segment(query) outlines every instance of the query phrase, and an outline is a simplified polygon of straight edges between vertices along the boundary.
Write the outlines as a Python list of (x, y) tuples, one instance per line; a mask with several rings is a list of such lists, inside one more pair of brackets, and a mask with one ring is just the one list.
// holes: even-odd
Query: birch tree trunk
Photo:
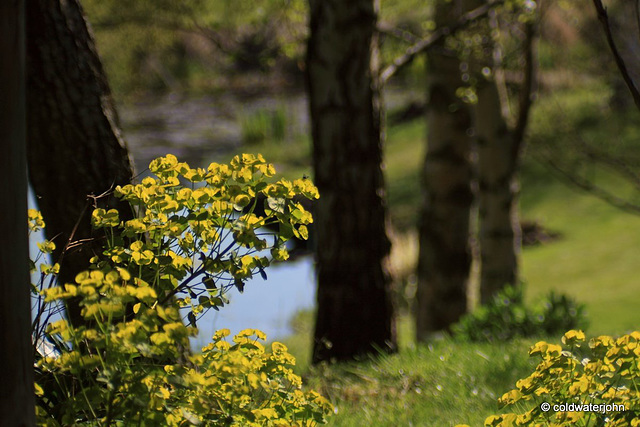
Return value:
[[(456, 90), (463, 85), (461, 78), (461, 64), (455, 52), (446, 52), (444, 40), (428, 51), (428, 95), (427, 130), (428, 148), (422, 173), (423, 197), (419, 227), (418, 285), (416, 299), (416, 332), (418, 341), (424, 341), (434, 332), (447, 329), (467, 312), (468, 305), (467, 290), (470, 278), (472, 259), (470, 231), (474, 199), (473, 181), (475, 177), (473, 151), (472, 114), (471, 107), (456, 96)], [(437, 27), (449, 26), (456, 22), (462, 14), (473, 9), (474, 3), (467, 0), (440, 1), (436, 3), (435, 22)]]
[[(45, 221), (47, 238), (55, 241), (57, 248), (53, 255), (61, 264), (59, 279), (63, 283), (73, 283), (76, 274), (88, 267), (89, 260), (100, 247), (100, 242), (94, 242), (90, 221), (93, 200), (88, 195), (98, 196), (117, 185), (123, 185), (131, 181), (133, 174), (127, 150), (121, 137), (108, 85), (96, 51), (94, 41), (78, 0), (32, 0), (27, 5), (27, 76), (28, 156), (30, 179)], [(116, 207), (124, 219), (132, 217), (129, 206), (109, 196), (98, 201), (100, 207)], [(83, 323), (79, 306), (71, 303), (68, 307), (68, 316), (73, 324)], [(86, 243), (66, 247), (72, 241), (82, 241)]]
[[(522, 48), (523, 75), (517, 116), (514, 126), (510, 128), (504, 113), (506, 98), (500, 95), (499, 87), (495, 78), (500, 70), (499, 60), (494, 62), (492, 75), (486, 79), (479, 77), (480, 84), (477, 90), (478, 101), (475, 108), (475, 118), (478, 150), (479, 201), (479, 241), (481, 257), (480, 290), (480, 302), (484, 304), (489, 303), (498, 292), (508, 285), (519, 286), (519, 258), (522, 242), (518, 203), (519, 187), (518, 173), (522, 148), (536, 89), (536, 60), (537, 18), (524, 24), (524, 42)], [(499, 43), (488, 36), (490, 43), (486, 50), (489, 63), (500, 56), (495, 53)], [(490, 19), (491, 29), (496, 31), (497, 19)]]
[(479, 232), (478, 237), (480, 248), (481, 269), (480, 278), (480, 298), (482, 305), (490, 302), (495, 294), (508, 285), (517, 285), (519, 277), (519, 256), (521, 244), (521, 234), (518, 210), (518, 201), (519, 185), (517, 177), (517, 167), (520, 151), (518, 143), (508, 128), (502, 113), (501, 103), (495, 81), (490, 79), (481, 84), (477, 91), (478, 101), (476, 105), (476, 127), (478, 151), (478, 163), (479, 189), (478, 193), (479, 213)]
[(314, 336), (313, 362), (351, 359), (362, 354), (396, 350), (396, 343), (389, 275), (387, 264), (390, 248), (385, 226), (386, 220), (385, 191), (382, 169), (381, 124), (381, 107), (378, 83), (378, 49), (375, 28), (377, 20), (377, 0), (310, 0), (310, 37), (308, 43), (307, 72), (314, 151), (314, 165), (315, 181), (320, 193), (314, 214), (317, 238), (316, 265), (318, 285), (317, 298), (317, 315)]
[(0, 1), (0, 80), (0, 160), (0, 198), (2, 205), (0, 212), (0, 233), (3, 237), (0, 251), (0, 426), (35, 426), (35, 412), (33, 362), (31, 339), (30, 296), (28, 252), (26, 144), (25, 73), (25, 22), (23, 1)]

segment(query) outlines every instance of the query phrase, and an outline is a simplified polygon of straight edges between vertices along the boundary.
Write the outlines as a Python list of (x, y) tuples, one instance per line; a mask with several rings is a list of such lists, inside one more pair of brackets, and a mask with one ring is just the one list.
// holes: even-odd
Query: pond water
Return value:
[(266, 333), (269, 340), (282, 338), (292, 333), (290, 321), (298, 310), (314, 308), (315, 290), (315, 280), (312, 262), (310, 257), (302, 257), (293, 262), (286, 262), (271, 267), (266, 270), (268, 280), (264, 280), (259, 276), (255, 277), (247, 282), (242, 295), (235, 288), (227, 295), (231, 303), (217, 311), (211, 310), (198, 322), (199, 334), (197, 338), (193, 340), (194, 345), (198, 348), (210, 341), (212, 335), (217, 329), (226, 328), (230, 329), (232, 335), (246, 328), (252, 328), (259, 329)]

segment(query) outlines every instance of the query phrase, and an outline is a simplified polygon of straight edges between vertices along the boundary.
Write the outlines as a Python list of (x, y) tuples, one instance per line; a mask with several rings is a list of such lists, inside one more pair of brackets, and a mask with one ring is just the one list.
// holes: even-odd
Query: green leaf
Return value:
[(263, 280), (267, 280), (267, 275), (263, 267), (262, 266), (258, 266), (259, 272)]
[(244, 282), (240, 279), (235, 279), (234, 281), (234, 285), (238, 290), (241, 293), (243, 293), (244, 289)]
[(187, 316), (189, 322), (191, 326), (195, 327), (193, 328), (197, 327), (196, 320), (196, 318), (194, 314), (190, 311)]
[(213, 292), (217, 290), (217, 286), (213, 278), (209, 276), (208, 276), (203, 279), (203, 283), (206, 287), (207, 291), (212, 294), (213, 294)]

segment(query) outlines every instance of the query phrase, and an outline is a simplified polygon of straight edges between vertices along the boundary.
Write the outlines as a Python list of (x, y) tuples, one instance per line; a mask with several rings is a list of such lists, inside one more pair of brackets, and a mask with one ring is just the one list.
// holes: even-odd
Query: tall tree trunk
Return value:
[[(100, 247), (101, 242), (92, 241), (66, 249), (68, 242), (93, 238), (90, 222), (92, 200), (88, 195), (99, 195), (116, 185), (123, 185), (131, 181), (133, 174), (126, 147), (120, 135), (108, 85), (96, 51), (94, 41), (78, 0), (32, 0), (27, 5), (27, 78), (28, 156), (30, 179), (45, 221), (47, 238), (55, 240), (57, 247), (53, 257), (61, 261), (60, 281), (64, 283), (73, 282), (76, 274), (89, 266), (89, 260)], [(131, 211), (127, 203), (120, 203), (111, 196), (99, 201), (100, 206), (116, 207), (124, 218), (130, 217)], [(69, 304), (68, 316), (73, 324), (80, 324), (82, 320), (78, 304)]]
[[(518, 172), (525, 133), (536, 88), (536, 21), (534, 20), (524, 25), (523, 61), (524, 66), (518, 113), (514, 127), (510, 129), (503, 113), (505, 98), (500, 96), (496, 79), (479, 77), (480, 83), (477, 90), (478, 101), (475, 107), (475, 119), (478, 150), (479, 201), (479, 241), (481, 257), (480, 292), (480, 300), (483, 305), (490, 302), (497, 293), (508, 285), (519, 286), (519, 256), (521, 248), (521, 232), (518, 202), (519, 189)], [(489, 63), (500, 55), (493, 54), (499, 46), (489, 37), (490, 43), (486, 50)], [(493, 76), (496, 76), (501, 64), (495, 62)], [(492, 30), (496, 31), (497, 19), (491, 19)]]
[(377, 0), (310, 0), (310, 37), (308, 43), (307, 69), (314, 150), (315, 183), (321, 194), (314, 213), (317, 235), (317, 314), (314, 338), (313, 362), (351, 359), (361, 354), (395, 350), (396, 343), (389, 273), (387, 267), (390, 245), (385, 226), (386, 218), (385, 191), (382, 171), (381, 122), (381, 106), (378, 81), (378, 42), (375, 30), (377, 19)]
[(35, 426), (35, 408), (33, 378), (33, 359), (31, 339), (29, 270), (28, 257), (26, 152), (25, 89), (25, 32), (24, 1), (6, 1), (0, 3), (0, 78), (0, 170), (0, 198), (2, 205), (0, 212), (0, 234), (3, 238), (0, 250), (0, 426)]
[[(467, 292), (472, 262), (472, 251), (470, 235), (470, 221), (472, 217), (474, 197), (473, 182), (475, 174), (472, 152), (473, 143), (471, 107), (463, 102), (456, 94), (456, 90), (463, 85), (461, 78), (461, 64), (455, 53), (446, 52), (444, 40), (428, 51), (428, 84), (429, 108), (427, 113), (428, 147), (422, 174), (423, 200), (420, 217), (419, 234), (418, 285), (416, 299), (416, 332), (418, 340), (424, 341), (434, 332), (447, 329), (467, 312), (468, 304)], [(466, 0), (441, 0), (436, 3), (435, 21), (437, 27), (449, 26), (456, 22), (463, 13), (473, 9), (473, 2)]]
[(519, 145), (510, 131), (502, 114), (501, 104), (495, 81), (489, 80), (482, 83), (477, 90), (478, 101), (476, 105), (476, 128), (478, 151), (478, 166), (479, 188), (478, 194), (479, 212), (479, 232), (478, 236), (481, 258), (480, 289), (480, 298), (482, 305), (490, 302), (494, 295), (506, 286), (518, 284), (518, 261), (521, 244), (521, 234), (518, 211), (518, 201), (519, 185), (516, 173), (520, 150)]

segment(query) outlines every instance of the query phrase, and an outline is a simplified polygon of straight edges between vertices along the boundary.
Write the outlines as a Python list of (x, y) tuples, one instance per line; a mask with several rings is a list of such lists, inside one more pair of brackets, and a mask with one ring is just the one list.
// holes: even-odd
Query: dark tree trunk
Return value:
[[(446, 51), (443, 40), (428, 52), (428, 85), (429, 107), (427, 115), (428, 147), (423, 172), (423, 203), (420, 216), (419, 239), (418, 282), (416, 312), (416, 331), (418, 340), (423, 341), (436, 331), (446, 330), (468, 311), (467, 291), (471, 273), (472, 253), (470, 234), (470, 225), (473, 209), (474, 194), (472, 185), (475, 175), (472, 148), (473, 144), (471, 107), (463, 102), (456, 94), (456, 90), (462, 86), (460, 60)], [(449, 26), (456, 22), (463, 13), (473, 9), (475, 3), (468, 0), (440, 0), (436, 5), (436, 27)]]
[(31, 339), (29, 272), (28, 256), (26, 151), (25, 96), (25, 22), (23, 1), (0, 1), (0, 72), (0, 183), (0, 198), (2, 205), (0, 212), (0, 233), (2, 240), (0, 247), (0, 426), (35, 426), (35, 412), (33, 362)]
[[(61, 261), (60, 281), (64, 283), (73, 282), (76, 274), (88, 267), (89, 260), (100, 247), (100, 242), (90, 242), (64, 249), (69, 241), (82, 241), (93, 237), (90, 222), (92, 200), (89, 195), (97, 196), (115, 186), (130, 183), (133, 174), (127, 150), (121, 137), (108, 85), (96, 51), (94, 41), (78, 0), (32, 0), (27, 5), (27, 76), (28, 158), (30, 179), (46, 224), (46, 238), (54, 240), (57, 246), (53, 257)], [(119, 202), (112, 197), (107, 197), (99, 201), (100, 206), (116, 207), (126, 219), (131, 214), (128, 204)], [(79, 306), (70, 303), (67, 314), (74, 325), (82, 322)]]
[(381, 109), (377, 74), (378, 50), (375, 29), (377, 18), (377, 4), (372, 0), (310, 0), (310, 37), (308, 43), (307, 69), (314, 150), (315, 183), (321, 193), (314, 212), (317, 240), (317, 314), (314, 338), (313, 362), (351, 359), (363, 354), (395, 350), (396, 344), (392, 302), (390, 291), (390, 277), (387, 267), (390, 245), (385, 229), (386, 213), (384, 182), (381, 167)]

